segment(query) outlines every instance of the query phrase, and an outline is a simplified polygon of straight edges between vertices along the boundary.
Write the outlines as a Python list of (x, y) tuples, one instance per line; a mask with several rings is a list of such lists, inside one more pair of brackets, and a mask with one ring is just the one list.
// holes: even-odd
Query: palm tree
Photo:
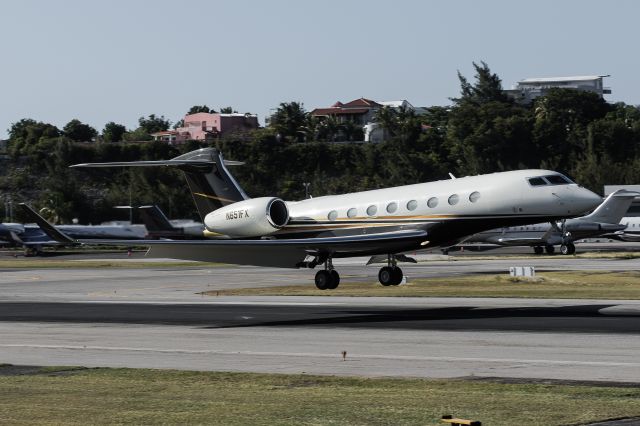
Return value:
[(398, 130), (399, 124), (398, 115), (397, 111), (393, 108), (389, 106), (385, 106), (378, 110), (375, 115), (374, 120), (377, 123), (383, 128), (388, 135), (392, 136), (396, 134)]
[(299, 141), (306, 139), (311, 129), (309, 115), (305, 110), (302, 103), (294, 102), (288, 103), (281, 103), (279, 107), (270, 119), (270, 126), (274, 128), (278, 134), (286, 138), (294, 138)]

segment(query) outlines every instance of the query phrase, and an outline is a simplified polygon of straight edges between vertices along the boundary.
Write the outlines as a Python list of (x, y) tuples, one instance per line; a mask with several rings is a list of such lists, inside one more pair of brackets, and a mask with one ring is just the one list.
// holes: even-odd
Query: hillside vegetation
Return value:
[[(608, 103), (595, 94), (568, 89), (555, 89), (529, 105), (520, 105), (504, 95), (499, 77), (483, 63), (475, 64), (476, 72), (472, 84), (460, 75), (461, 93), (448, 107), (434, 106), (424, 115), (416, 116), (412, 111), (383, 108), (375, 117), (390, 137), (382, 144), (364, 144), (350, 141), (360, 139), (360, 131), (351, 125), (316, 120), (298, 103), (282, 103), (266, 128), (225, 136), (210, 143), (223, 151), (226, 159), (245, 161), (247, 165), (233, 168), (232, 172), (250, 196), (272, 195), (292, 200), (304, 198), (304, 182), (309, 182), (311, 195), (316, 196), (445, 179), (449, 172), (459, 176), (526, 168), (546, 168), (563, 172), (585, 187), (602, 194), (604, 184), (635, 184), (640, 182), (640, 110), (635, 106)], [(63, 223), (77, 217), (80, 223), (93, 223), (129, 215), (112, 209), (117, 205), (157, 204), (171, 217), (197, 217), (192, 198), (179, 171), (163, 169), (120, 169), (76, 170), (67, 168), (71, 164), (83, 162), (167, 159), (202, 146), (195, 140), (181, 146), (172, 146), (162, 142), (131, 142), (149, 138), (149, 133), (170, 127), (168, 120), (152, 115), (140, 118), (140, 128), (129, 131), (114, 123), (109, 123), (98, 137), (95, 130), (75, 119), (61, 130), (50, 124), (24, 119), (10, 126), (7, 158), (0, 161), (0, 201), (10, 197), (15, 202), (29, 202), (39, 209), (45, 208), (52, 220)], [(347, 142), (334, 143), (338, 134)], [(0, 204), (0, 218), (6, 214)]]

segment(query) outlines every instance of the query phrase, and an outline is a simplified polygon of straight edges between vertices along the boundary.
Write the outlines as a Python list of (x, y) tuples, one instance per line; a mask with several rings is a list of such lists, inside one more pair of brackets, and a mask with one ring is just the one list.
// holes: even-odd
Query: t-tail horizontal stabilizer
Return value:
[(126, 167), (142, 167), (163, 166), (176, 168), (183, 171), (200, 215), (203, 221), (207, 214), (215, 210), (233, 203), (245, 200), (249, 198), (225, 166), (230, 165), (242, 165), (242, 162), (224, 160), (221, 153), (216, 148), (204, 148), (181, 155), (169, 160), (98, 163), (89, 163), (77, 164), (69, 167), (79, 168)]
[(37, 224), (51, 239), (63, 244), (78, 244), (80, 243), (71, 238), (64, 233), (59, 230), (36, 212), (31, 207), (24, 203), (19, 203), (20, 206), (29, 219)]

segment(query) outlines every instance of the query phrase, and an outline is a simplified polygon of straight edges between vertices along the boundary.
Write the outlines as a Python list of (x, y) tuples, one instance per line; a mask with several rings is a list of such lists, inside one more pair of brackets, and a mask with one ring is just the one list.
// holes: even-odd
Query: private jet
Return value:
[(640, 217), (634, 216), (630, 216), (621, 218), (620, 224), (624, 225), (624, 229), (614, 232), (603, 235), (604, 238), (609, 238), (625, 242), (640, 242)]
[[(602, 201), (598, 195), (578, 185), (562, 174), (547, 170), (520, 170), (452, 179), (287, 202), (277, 197), (249, 198), (226, 167), (243, 163), (224, 160), (220, 152), (214, 148), (204, 148), (168, 160), (77, 164), (73, 168), (118, 167), (172, 167), (183, 171), (207, 233), (227, 238), (192, 241), (148, 240), (144, 241), (104, 240), (99, 244), (150, 246), (149, 256), (250, 265), (294, 268), (323, 266), (315, 275), (315, 285), (321, 290), (337, 288), (341, 279), (332, 262), (336, 258), (386, 255), (388, 264), (379, 270), (378, 278), (382, 285), (398, 285), (404, 277), (397, 260), (407, 257), (402, 253), (437, 247), (447, 247), (458, 243), (471, 234), (498, 227), (554, 221), (577, 216), (591, 210)], [(68, 236), (50, 229), (58, 239), (73, 241)], [(28, 206), (23, 206), (42, 226), (47, 227)], [(96, 243), (96, 241), (76, 240), (77, 243)]]
[(621, 231), (629, 226), (620, 222), (638, 193), (624, 190), (619, 190), (609, 195), (592, 213), (585, 216), (555, 222), (507, 227), (480, 232), (465, 239), (462, 245), (455, 247), (459, 249), (487, 249), (505, 246), (532, 246), (535, 254), (541, 254), (545, 251), (549, 254), (555, 253), (555, 245), (560, 245), (560, 252), (564, 255), (575, 254), (575, 241), (587, 238), (591, 238)]
[[(50, 237), (39, 225), (35, 224), (4, 223), (0, 225), (0, 241), (4, 241), (7, 245), (24, 248), (24, 252), (25, 256), (42, 255), (43, 247), (62, 246), (61, 242)], [(143, 226), (123, 224), (81, 225), (71, 224), (66, 225), (56, 225), (55, 228), (74, 240), (109, 239), (144, 239), (146, 236), (146, 231)]]

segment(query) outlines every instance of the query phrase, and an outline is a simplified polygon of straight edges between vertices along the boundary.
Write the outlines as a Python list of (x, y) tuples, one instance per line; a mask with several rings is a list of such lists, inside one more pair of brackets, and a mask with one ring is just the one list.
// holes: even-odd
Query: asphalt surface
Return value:
[[(205, 297), (199, 293), (218, 288), (313, 283), (313, 271), (242, 267), (153, 267), (142, 269), (100, 269), (0, 270), (0, 362), (31, 365), (70, 365), (329, 374), (346, 375), (431, 377), (504, 377), (522, 379), (553, 379), (640, 383), (640, 301), (600, 300), (562, 300), (455, 298), (239, 297)], [(402, 267), (410, 277), (446, 276), (473, 273), (506, 273), (513, 259), (475, 260), (471, 257), (453, 261), (434, 257), (428, 262)], [(577, 259), (557, 256), (529, 260), (538, 270), (639, 270), (640, 260)], [(374, 281), (379, 267), (364, 267), (359, 259), (336, 262), (344, 281)]]

